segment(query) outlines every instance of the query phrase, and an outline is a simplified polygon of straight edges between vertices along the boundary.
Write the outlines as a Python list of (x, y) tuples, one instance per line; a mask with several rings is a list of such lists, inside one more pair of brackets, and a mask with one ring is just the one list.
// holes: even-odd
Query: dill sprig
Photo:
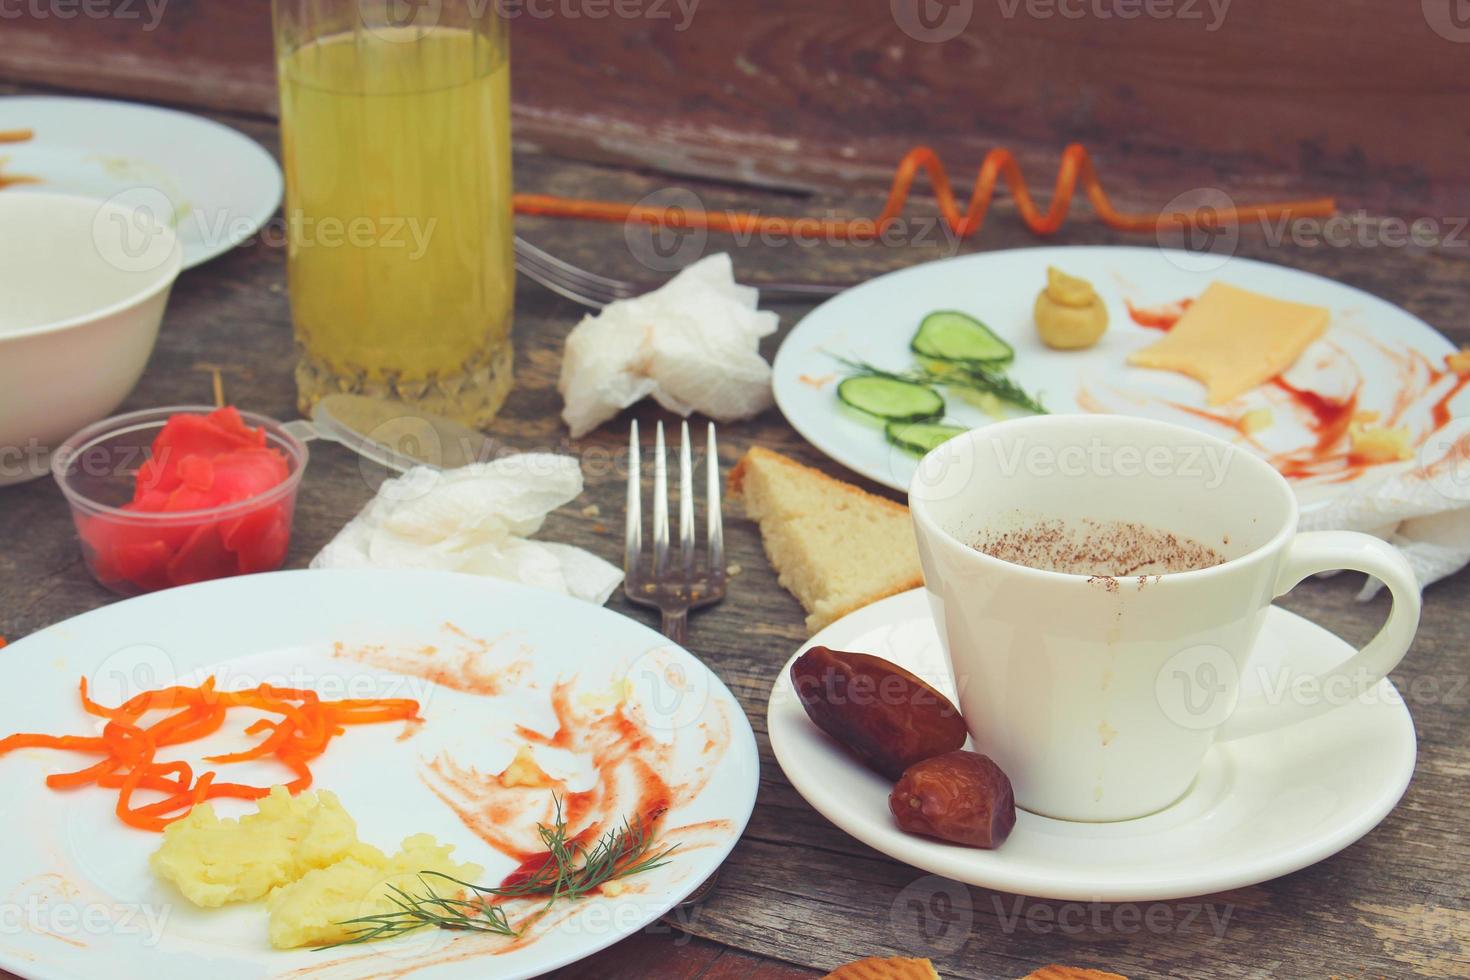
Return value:
[(904, 372), (889, 371), (866, 362), (852, 360), (834, 355), (841, 363), (860, 374), (923, 385), (962, 388), (991, 394), (1004, 401), (1037, 414), (1047, 414), (1047, 410), (1041, 403), (1004, 374), (987, 369), (978, 362), (957, 362), (945, 364), (940, 370), (922, 361), (914, 368)]
[[(547, 852), (546, 860), (526, 875), (500, 887), (480, 886), (440, 872), (426, 871), (417, 875), (424, 894), (412, 894), (393, 885), (388, 885), (395, 910), (342, 921), (351, 937), (324, 949), (392, 938), (424, 928), (487, 932), (512, 937), (519, 935), (498, 903), (503, 900), (545, 898), (547, 908), (561, 900), (580, 900), (610, 881), (644, 873), (663, 866), (677, 845), (654, 849), (655, 834), (638, 816), (601, 836), (590, 848), (574, 839), (563, 816), (560, 799), (554, 796), (555, 816), (551, 826), (540, 825), (537, 831)], [(427, 878), (443, 879), (472, 894), (463, 899), (439, 894)]]

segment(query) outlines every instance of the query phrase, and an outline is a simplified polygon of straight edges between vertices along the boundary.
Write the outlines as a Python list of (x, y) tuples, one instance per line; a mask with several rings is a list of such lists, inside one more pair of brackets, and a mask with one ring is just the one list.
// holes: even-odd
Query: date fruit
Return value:
[(955, 751), (916, 763), (903, 773), (890, 795), (890, 808), (900, 828), (907, 832), (980, 848), (995, 848), (1005, 840), (1015, 824), (1016, 816), (1012, 786), (1006, 774), (989, 757), (968, 751)]
[(957, 709), (945, 696), (911, 672), (879, 657), (816, 646), (803, 653), (791, 666), (791, 680), (811, 721), (876, 771), (894, 780), (915, 763), (962, 747), (968, 731)]

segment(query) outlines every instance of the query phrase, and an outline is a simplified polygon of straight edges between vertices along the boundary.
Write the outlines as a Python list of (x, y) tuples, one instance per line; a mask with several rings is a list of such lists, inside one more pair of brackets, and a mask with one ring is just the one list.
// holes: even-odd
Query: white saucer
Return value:
[[(1096, 824), (1063, 822), (1021, 811), (1011, 837), (994, 852), (955, 846), (903, 833), (895, 826), (886, 804), (891, 783), (860, 765), (809, 721), (789, 681), (789, 661), (773, 688), (768, 711), (769, 735), (776, 757), (790, 782), (817, 810), (843, 830), (890, 857), (920, 869), (979, 886), (1036, 897), (1078, 901), (1151, 901), (1207, 894), (1269, 880), (1313, 864), (1350, 845), (1378, 824), (1400, 800), (1414, 771), (1417, 744), (1411, 718), (1396, 689), (1386, 679), (1356, 702), (1297, 726), (1212, 747), (1194, 785), (1181, 800), (1161, 812), (1136, 820)], [(907, 667), (952, 694), (924, 590), (919, 589), (875, 603), (827, 627), (808, 643), (878, 655)], [(1301, 617), (1273, 607), (1250, 665), (1287, 664), (1313, 673), (1344, 660), (1353, 652), (1341, 639)], [(1242, 692), (1254, 687), (1255, 670), (1247, 670)]]

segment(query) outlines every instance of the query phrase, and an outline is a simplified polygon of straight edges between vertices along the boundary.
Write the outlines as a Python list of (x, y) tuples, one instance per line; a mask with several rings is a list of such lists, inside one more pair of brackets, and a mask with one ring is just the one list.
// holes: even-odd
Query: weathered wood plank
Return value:
[[(985, 151), (1001, 142), (1016, 146), (1038, 181), (1049, 186), (1061, 144), (1076, 138), (1096, 145), (1108, 169), (1203, 187), (1220, 171), (1244, 194), (1342, 192), (1348, 205), (1406, 215), (1459, 214), (1469, 178), (1461, 162), (1464, 129), (1445, 121), (1459, 119), (1468, 28), (1451, 20), (1455, 0), (1350, 0), (1325, 17), (1315, 6), (1255, 0), (864, 0), (810, 0), (796, 7), (779, 0), (518, 0), (512, 0), (517, 137), (546, 151), (740, 181), (820, 187), (836, 182), (886, 180), (900, 155), (917, 141), (935, 145), (958, 172), (973, 171)], [(18, 5), (1, 21), (0, 78), (105, 94), (265, 114), (276, 112), (268, 3), (117, 0), (87, 6), (105, 15), (60, 17), (61, 2)]]
[[(1430, 589), (1419, 639), (1394, 679), (1409, 696), (1421, 745), (1418, 770), (1403, 803), (1379, 828), (1341, 854), (1285, 879), (1198, 900), (1160, 904), (1156, 932), (1136, 927), (1149, 907), (1091, 906), (1082, 911), (932, 880), (877, 854), (835, 829), (803, 802), (780, 774), (765, 736), (765, 701), (778, 670), (803, 637), (801, 609), (776, 583), (753, 526), (732, 514), (726, 531), (730, 559), (742, 566), (726, 602), (694, 618), (690, 645), (735, 690), (757, 733), (763, 768), (759, 802), (748, 833), (729, 860), (713, 899), (680, 924), (691, 934), (751, 953), (820, 970), (872, 953), (932, 954), (947, 978), (1017, 977), (1049, 961), (1104, 967), (1136, 977), (1460, 977), (1470, 973), (1463, 788), (1470, 766), (1465, 651), (1470, 574)], [(186, 275), (177, 286), (153, 362), (127, 408), (210, 399), (210, 380), (200, 363), (226, 363), (226, 391), (247, 408), (286, 418), (294, 411), (289, 321), (280, 250), (258, 242)], [(544, 533), (617, 560), (623, 483), (621, 419), (575, 444), (566, 439), (554, 386), (561, 341), (582, 311), (524, 282), (517, 295), (518, 388), (491, 434), (512, 448), (573, 451), (582, 457), (589, 482), (584, 499), (552, 516)], [(13, 638), (112, 600), (81, 568), (62, 498), (47, 481), (0, 490), (0, 632)], [(1273, 247), (1257, 233), (1243, 235), (1241, 253), (1329, 275), (1399, 302), (1460, 342), (1470, 342), (1466, 250)], [(299, 568), (368, 498), (377, 475), (336, 446), (321, 445), (303, 485), (289, 564)], [(891, 247), (752, 245), (734, 249), (741, 274), (858, 278), (945, 254), (944, 244)], [(618, 227), (526, 220), (519, 228), (556, 252), (609, 272), (646, 273)], [(523, 155), (517, 161), (522, 188), (637, 196), (667, 184), (667, 179)], [(1352, 601), (1356, 583), (1342, 578), (1303, 585), (1285, 603), (1359, 643), (1371, 634), (1387, 605)], [(766, 445), (843, 476), (796, 436), (775, 411), (722, 430), (727, 465), (750, 444)], [(667, 954), (669, 969), (738, 976), (750, 965), (739, 959), (705, 961), (698, 950)], [(785, 198), (712, 185), (698, 187), (714, 204), (753, 199), (769, 209), (786, 205)], [(1035, 240), (1001, 220), (983, 240), (987, 247), (1030, 245)], [(1079, 224), (1060, 236), (1068, 244), (1118, 240), (1112, 233)], [(603, 975), (639, 976), (641, 955), (618, 952)], [(969, 906), (969, 922), (945, 910), (940, 893)], [(271, 126), (246, 120), (241, 127), (273, 146)], [(1084, 915), (1084, 926), (1062, 929), (1057, 915)], [(778, 307), (787, 329), (806, 307)], [(618, 597), (611, 607), (650, 621)], [(580, 513), (587, 502), (600, 505), (598, 517)], [(638, 417), (651, 421), (660, 413), (641, 406)], [(730, 240), (712, 237), (710, 249), (727, 248)]]

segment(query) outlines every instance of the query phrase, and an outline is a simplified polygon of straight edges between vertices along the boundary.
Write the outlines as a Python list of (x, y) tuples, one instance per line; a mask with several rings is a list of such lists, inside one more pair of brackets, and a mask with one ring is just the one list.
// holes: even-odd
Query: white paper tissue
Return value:
[[(1398, 547), (1412, 565), (1421, 588), (1460, 570), (1470, 561), (1470, 430), (1456, 439), (1446, 439), (1434, 452), (1424, 449), (1417, 466), (1404, 468), (1381, 484), (1359, 492), (1346, 492), (1324, 507), (1302, 514), (1300, 530), (1348, 529), (1373, 534)], [(1370, 576), (1359, 595), (1360, 600), (1372, 598), (1383, 584)]]
[(313, 568), (390, 567), (456, 571), (515, 581), (598, 603), (604, 603), (623, 578), (620, 569), (586, 551), (567, 545), (527, 539), (539, 530), (547, 514), (579, 496), (584, 486), (577, 459), (553, 454), (523, 454), (445, 471), (420, 466), (384, 483), (374, 498), (310, 563)]
[(771, 405), (771, 367), (759, 354), (759, 340), (777, 330), (778, 316), (757, 310), (759, 290), (735, 283), (730, 255), (717, 253), (687, 267), (658, 290), (633, 299), (613, 303), (599, 314), (586, 316), (567, 339), (558, 387), (565, 400), (563, 415), (573, 437), (579, 437), (650, 394), (663, 406), (686, 416), (696, 411), (720, 421), (751, 417)]

